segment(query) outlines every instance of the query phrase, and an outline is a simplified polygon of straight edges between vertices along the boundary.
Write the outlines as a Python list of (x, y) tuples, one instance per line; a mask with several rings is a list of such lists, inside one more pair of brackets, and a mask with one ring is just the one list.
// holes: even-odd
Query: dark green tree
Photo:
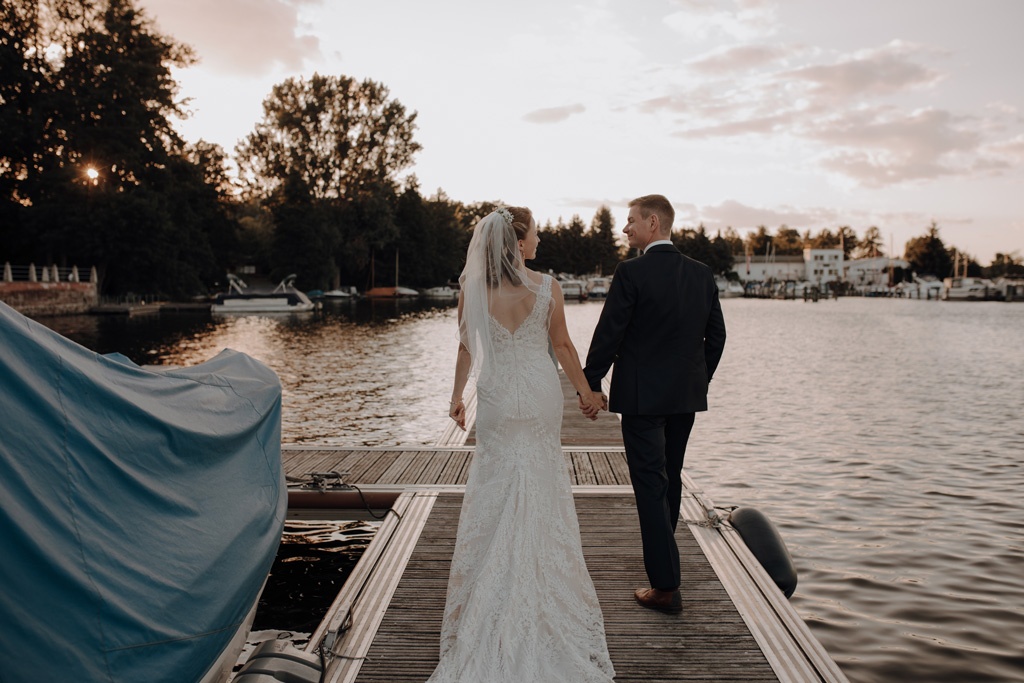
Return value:
[(614, 228), (614, 219), (610, 210), (607, 206), (602, 205), (596, 212), (591, 224), (590, 234), (593, 245), (593, 250), (596, 261), (594, 269), (597, 273), (604, 275), (611, 275), (622, 258), (621, 248), (616, 239)]
[(564, 273), (573, 273), (571, 260), (569, 256), (570, 251), (568, 234), (565, 223), (560, 217), (558, 221), (554, 226), (548, 221), (539, 231), (540, 243), (538, 247), (536, 259), (530, 263), (532, 268), (543, 272)]
[(990, 265), (985, 269), (984, 276), (991, 278), (1007, 277), (1016, 278), (1024, 277), (1024, 263), (1017, 251), (1008, 254), (1000, 253), (996, 253)]
[(853, 255), (856, 258), (872, 258), (884, 256), (886, 255), (884, 240), (878, 227), (872, 226), (866, 230), (863, 238), (857, 242)]
[(183, 144), (170, 119), (185, 116), (170, 69), (191, 63), (191, 51), (155, 31), (147, 17), (131, 0), (12, 0), (4, 3), (0, 50), (4, 66), (0, 80), (0, 121), (4, 121), (4, 146), (0, 148), (0, 212), (13, 219), (11, 230), (22, 236), (18, 256), (35, 261), (98, 266), (104, 292), (134, 291), (179, 296), (203, 290), (200, 273), (213, 271), (208, 258), (211, 252), (202, 219), (181, 208), (181, 201), (214, 201), (214, 196), (194, 193), (195, 166), (182, 159)]
[(399, 101), (390, 99), (387, 87), (371, 80), (357, 81), (349, 77), (313, 75), (309, 80), (293, 77), (274, 87), (264, 104), (264, 118), (237, 147), (237, 161), (247, 196), (269, 201), (275, 207), (274, 218), (287, 216), (290, 224), (285, 230), (289, 240), (310, 249), (318, 245), (311, 255), (300, 259), (292, 252), (275, 253), (284, 259), (285, 253), (293, 253), (292, 257), (274, 264), (273, 272), (309, 270), (299, 278), (308, 287), (327, 287), (339, 280), (350, 284), (355, 278), (393, 283), (395, 258), (400, 231), (395, 215), (398, 198), (398, 174), (409, 166), (420, 145), (413, 141), (416, 113), (408, 113)]
[(773, 241), (773, 238), (764, 225), (758, 225), (755, 231), (748, 233), (744, 242), (747, 252), (754, 256), (766, 255)]
[(728, 225), (724, 230), (719, 232), (718, 236), (727, 243), (733, 255), (740, 255), (744, 253), (744, 244), (743, 240), (735, 229)]
[(714, 256), (711, 241), (707, 235), (705, 227), (701, 223), (696, 230), (686, 228), (674, 230), (672, 237), (673, 244), (685, 255), (712, 267)]
[(399, 225), (401, 256), (400, 278), (403, 285), (419, 288), (438, 286), (457, 279), (465, 263), (465, 255), (470, 234), (460, 226), (459, 206), (440, 191), (431, 199), (423, 199), (414, 184), (409, 184), (398, 198), (394, 221)]
[(303, 189), (312, 200), (351, 198), (360, 192), (378, 185), (395, 185), (398, 173), (411, 166), (413, 155), (422, 147), (413, 141), (416, 113), (408, 113), (400, 101), (389, 98), (389, 91), (384, 85), (368, 79), (361, 82), (349, 77), (314, 74), (310, 79), (290, 78), (274, 87), (263, 103), (264, 117), (236, 149), (241, 178), (250, 192), (262, 197), (270, 197), (287, 182)]
[(773, 245), (774, 253), (778, 255), (802, 255), (804, 247), (804, 241), (798, 230), (789, 227), (785, 225), (781, 225), (777, 231), (773, 239)]
[(712, 242), (712, 249), (715, 266), (713, 268), (716, 274), (721, 274), (733, 279), (737, 279), (737, 259), (743, 260), (742, 242), (731, 228), (727, 228), (726, 233), (732, 232), (732, 236), (718, 232)]
[(296, 286), (304, 290), (328, 288), (336, 279), (336, 267), (331, 256), (338, 247), (339, 232), (335, 224), (331, 204), (314, 201), (307, 193), (303, 181), (297, 177), (286, 180), (284, 187), (270, 204), (275, 227), (272, 239), (275, 258), (271, 275), (276, 281), (293, 273), (297, 275)]
[(920, 275), (930, 275), (940, 278), (946, 277), (952, 274), (953, 260), (939, 235), (939, 226), (933, 221), (924, 235), (912, 238), (906, 243), (904, 251), (904, 259), (910, 263), (912, 269)]
[(837, 249), (840, 245), (840, 238), (838, 232), (834, 233), (827, 228), (823, 228), (817, 235), (812, 237), (808, 245), (810, 248), (819, 249)]
[(837, 230), (836, 236), (837, 236), (839, 243), (838, 247), (843, 249), (844, 255), (844, 260), (849, 260), (858, 243), (858, 239), (855, 231), (849, 226), (840, 226)]

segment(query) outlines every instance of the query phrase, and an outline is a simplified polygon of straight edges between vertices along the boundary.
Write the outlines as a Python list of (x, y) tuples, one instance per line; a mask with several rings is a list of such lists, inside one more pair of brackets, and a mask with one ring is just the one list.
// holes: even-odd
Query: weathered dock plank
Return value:
[[(585, 556), (604, 612), (608, 644), (619, 682), (735, 681), (742, 682), (824, 680), (798, 677), (780, 678), (736, 608), (727, 589), (705, 555), (690, 526), (681, 524), (677, 535), (682, 557), (684, 613), (680, 616), (665, 615), (638, 607), (632, 599), (633, 588), (646, 585), (635, 510), (630, 495), (618, 488), (617, 493), (599, 494), (576, 493)], [(394, 571), (387, 574), (392, 596), (372, 638), (359, 633), (361, 661), (351, 659), (354, 653), (336, 648), (350, 658), (330, 663), (326, 680), (399, 683), (425, 680), (436, 665), (447, 578), (461, 503), (461, 494), (438, 493), (395, 586)]]
[[(443, 486), (465, 484), (474, 449), (467, 446), (455, 448), (432, 447), (340, 448), (318, 447), (316, 451), (310, 451), (308, 447), (284, 445), (281, 450), (286, 476), (302, 479), (308, 472), (331, 472), (348, 473), (344, 478), (345, 482), (361, 486), (370, 485)], [(616, 447), (601, 449), (592, 446), (579, 448), (571, 447), (562, 448), (573, 485), (622, 485), (630, 483), (624, 450)]]

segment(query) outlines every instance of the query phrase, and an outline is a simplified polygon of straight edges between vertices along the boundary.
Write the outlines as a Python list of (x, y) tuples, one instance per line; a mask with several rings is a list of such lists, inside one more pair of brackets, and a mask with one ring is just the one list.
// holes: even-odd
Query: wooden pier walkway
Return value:
[[(574, 390), (563, 380), (566, 405), (563, 429), (563, 451), (573, 484), (585, 556), (604, 614), (609, 648), (619, 683), (669, 683), (678, 681), (761, 682), (845, 682), (846, 678), (730, 526), (708, 518), (713, 505), (685, 472), (682, 512), (677, 537), (681, 553), (684, 612), (674, 617), (637, 607), (631, 595), (636, 587), (646, 587), (636, 510), (616, 417), (606, 414), (595, 424), (578, 415)], [(399, 683), (425, 680), (436, 666), (447, 579), (468, 468), (473, 454), (471, 431), (445, 434), (435, 446), (360, 448), (283, 446), (284, 467), (289, 477), (302, 478), (309, 472), (338, 472), (368, 495), (389, 493), (391, 511), (309, 642), (309, 652), (322, 644), (327, 667), (323, 680), (333, 683)]]

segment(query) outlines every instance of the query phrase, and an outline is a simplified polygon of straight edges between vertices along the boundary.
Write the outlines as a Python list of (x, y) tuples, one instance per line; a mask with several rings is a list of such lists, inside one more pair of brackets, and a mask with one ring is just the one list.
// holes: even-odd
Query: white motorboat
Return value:
[(446, 285), (424, 289), (419, 295), (425, 298), (443, 300), (453, 300), (458, 298), (458, 290)]
[(244, 281), (232, 274), (228, 274), (229, 292), (218, 294), (210, 309), (213, 313), (222, 314), (273, 313), (307, 312), (314, 310), (315, 305), (307, 295), (294, 287), (295, 274), (291, 274), (281, 281), (272, 292), (251, 292)]
[(943, 288), (941, 298), (948, 301), (959, 300), (966, 301), (979, 300), (991, 300), (999, 297), (1001, 290), (989, 279), (970, 277), (953, 277), (943, 279)]
[(719, 298), (738, 298), (744, 296), (744, 289), (743, 284), (738, 281), (730, 281), (723, 277), (719, 276), (715, 278), (719, 293)]
[(342, 301), (351, 300), (358, 298), (357, 294), (354, 287), (350, 287), (346, 289), (334, 289), (323, 292), (322, 297), (326, 300), (338, 300)]
[(585, 285), (582, 281), (569, 279), (571, 280), (562, 280), (558, 282), (562, 290), (564, 300), (565, 299), (585, 299), (586, 297)]
[(603, 298), (607, 296), (611, 282), (611, 278), (598, 277), (600, 278), (591, 278), (587, 283), (586, 288), (587, 298)]

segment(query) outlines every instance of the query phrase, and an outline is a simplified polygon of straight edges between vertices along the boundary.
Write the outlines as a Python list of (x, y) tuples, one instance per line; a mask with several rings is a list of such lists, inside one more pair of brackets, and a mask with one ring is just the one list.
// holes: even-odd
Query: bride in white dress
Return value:
[(466, 415), (461, 396), (471, 373), (477, 377), (476, 451), (469, 472), (452, 562), (440, 646), (440, 662), (429, 683), (603, 683), (613, 680), (614, 672), (608, 653), (601, 610), (583, 556), (576, 512), (559, 436), (564, 401), (556, 368), (549, 354), (549, 339), (555, 354), (583, 402), (593, 408), (604, 407), (602, 394), (591, 392), (565, 325), (562, 293), (555, 279), (526, 269), (523, 261), (534, 257), (538, 242), (536, 223), (527, 209), (503, 207), (485, 217), (475, 227), (460, 284), (459, 316), (461, 337), (450, 415), (464, 430)]

